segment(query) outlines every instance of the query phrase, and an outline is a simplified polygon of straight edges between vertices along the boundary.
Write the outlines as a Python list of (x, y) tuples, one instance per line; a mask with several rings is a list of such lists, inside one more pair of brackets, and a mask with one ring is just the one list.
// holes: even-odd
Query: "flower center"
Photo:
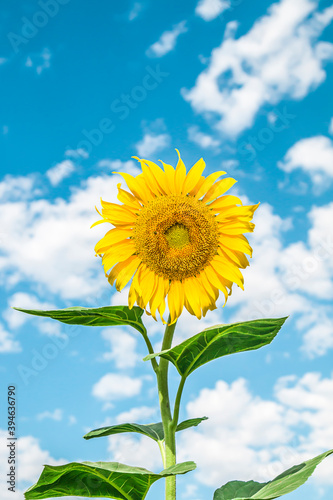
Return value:
[(159, 197), (145, 205), (139, 213), (134, 229), (133, 239), (137, 254), (150, 270), (167, 279), (180, 281), (189, 277), (195, 276), (201, 272), (213, 258), (217, 252), (218, 246), (218, 226), (213, 213), (204, 203), (190, 196), (170, 195)]
[(168, 243), (171, 248), (177, 248), (181, 249), (190, 243), (189, 235), (189, 231), (184, 225), (176, 223), (172, 226), (165, 232), (165, 236)]

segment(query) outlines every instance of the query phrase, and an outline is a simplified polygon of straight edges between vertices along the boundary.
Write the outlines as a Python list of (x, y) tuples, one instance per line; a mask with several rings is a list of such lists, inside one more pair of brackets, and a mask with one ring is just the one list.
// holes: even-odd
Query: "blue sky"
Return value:
[[(89, 307), (127, 303), (127, 290), (119, 294), (109, 286), (93, 247), (106, 229), (100, 226), (89, 230), (100, 198), (116, 202), (117, 170), (139, 174), (133, 155), (175, 164), (177, 147), (188, 168), (203, 156), (209, 173), (222, 168), (239, 180), (233, 191), (252, 203), (262, 202), (255, 216), (256, 230), (250, 238), (254, 253), (250, 268), (245, 271), (245, 291), (235, 290), (224, 310), (221, 305), (200, 322), (185, 313), (179, 321), (177, 342), (210, 325), (262, 317), (291, 316), (270, 347), (221, 359), (196, 371), (186, 383), (181, 419), (207, 415), (209, 420), (179, 436), (179, 460), (196, 460), (199, 470), (179, 479), (179, 500), (201, 500), (213, 497), (214, 490), (230, 479), (268, 480), (290, 466), (333, 447), (333, 384), (332, 361), (333, 338), (332, 193), (333, 169), (333, 5), (325, 0), (281, 0), (277, 2), (234, 0), (203, 0), (196, 2), (80, 2), (73, 0), (3, 2), (0, 14), (0, 76), (1, 94), (0, 131), (1, 161), (0, 200), (0, 259), (1, 299), (0, 342), (2, 399), (9, 384), (14, 383), (18, 391), (19, 490), (14, 499), (23, 499), (23, 490), (38, 478), (43, 463), (57, 464), (77, 460), (110, 460), (161, 470), (158, 452), (148, 440), (130, 434), (85, 442), (81, 436), (91, 428), (124, 421), (152, 422), (158, 419), (156, 390), (149, 365), (141, 362), (146, 350), (140, 335), (125, 328), (71, 328), (40, 319), (22, 316), (10, 306), (47, 309), (80, 305)], [(294, 499), (328, 498), (333, 491), (332, 459), (327, 459), (304, 487), (287, 498)], [(160, 345), (162, 326), (145, 317), (156, 350)], [(155, 484), (147, 498), (161, 497), (163, 484)], [(1, 412), (0, 437), (6, 438), (6, 420)], [(178, 375), (171, 369), (171, 386), (175, 389)], [(0, 455), (6, 471), (6, 449), (2, 445)], [(2, 486), (5, 500), (15, 497)]]

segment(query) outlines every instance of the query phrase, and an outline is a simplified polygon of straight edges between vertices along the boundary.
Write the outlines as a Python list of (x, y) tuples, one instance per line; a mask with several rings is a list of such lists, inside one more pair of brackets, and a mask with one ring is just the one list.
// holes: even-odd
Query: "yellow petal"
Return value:
[(227, 223), (223, 222), (219, 223), (220, 227), (219, 228), (219, 233), (221, 234), (232, 235), (239, 235), (246, 232), (253, 232), (255, 226), (253, 223), (249, 223), (245, 222), (235, 221), (236, 222)]
[(202, 158), (196, 162), (189, 171), (186, 177), (185, 182), (183, 188), (183, 193), (185, 194), (190, 193), (192, 189), (194, 189), (199, 182), (202, 174), (205, 168), (205, 163), (203, 159)]
[(96, 244), (95, 249), (95, 254), (102, 254), (111, 246), (125, 240), (130, 237), (134, 232), (130, 229), (122, 229), (114, 228), (107, 232), (103, 238)]
[(160, 160), (158, 160), (162, 163), (164, 170), (166, 178), (166, 184), (168, 187), (170, 193), (173, 194), (175, 193), (175, 170), (171, 165), (167, 164)]
[(226, 195), (218, 198), (209, 204), (209, 208), (214, 210), (214, 211), (218, 212), (222, 210), (227, 206), (232, 206), (237, 204), (242, 205), (242, 201), (238, 197), (231, 195)]
[(164, 194), (172, 194), (172, 191), (170, 191), (167, 185), (166, 176), (165, 172), (156, 164), (154, 162), (147, 160), (140, 160), (139, 158), (135, 157), (133, 158), (137, 158), (140, 162), (144, 162), (151, 170), (155, 178), (158, 183), (160, 191)]
[(125, 287), (130, 280), (140, 264), (141, 260), (135, 255), (130, 257), (125, 261), (121, 262), (114, 266), (109, 275), (108, 280), (112, 286), (116, 279), (116, 288), (119, 292)]
[(176, 149), (178, 156), (178, 162), (176, 167), (175, 176), (175, 193), (178, 194), (182, 194), (183, 190), (184, 183), (186, 178), (186, 168), (180, 156), (180, 152)]
[[(185, 306), (191, 314), (193, 314), (199, 319), (201, 319), (202, 315), (200, 304), (200, 300), (197, 293), (198, 289), (196, 279), (190, 278), (186, 278), (183, 283), (185, 295)], [(192, 313), (191, 310), (194, 312)]]
[(184, 306), (184, 289), (182, 283), (178, 281), (174, 281), (170, 284), (170, 288), (168, 294), (168, 304), (170, 316), (170, 324), (174, 323), (181, 314)]
[(205, 203), (209, 203), (209, 202), (214, 200), (219, 197), (232, 187), (237, 181), (235, 179), (231, 178), (227, 178), (215, 183), (207, 192), (202, 200)]
[(228, 297), (228, 293), (226, 289), (226, 284), (224, 280), (219, 276), (211, 265), (206, 266), (206, 267), (203, 272), (205, 273), (208, 280), (212, 285), (220, 290), (221, 290), (225, 297), (225, 301), (226, 301)]
[(253, 216), (255, 210), (258, 208), (259, 204), (257, 204), (257, 205), (237, 207), (237, 206), (232, 207), (228, 207), (224, 209), (222, 209), (222, 211), (218, 216), (217, 214), (216, 220), (222, 220), (222, 219), (234, 217), (235, 218), (240, 218), (243, 220), (251, 220)]
[(130, 193), (120, 188), (121, 184), (122, 183), (118, 183), (117, 186), (118, 190), (118, 194), (117, 197), (120, 202), (133, 208), (137, 210), (141, 210), (142, 206), (137, 199), (137, 198)]
[(244, 279), (241, 273), (238, 268), (219, 255), (216, 255), (211, 263), (212, 266), (220, 276), (237, 284), (240, 288), (244, 289)]
[[(195, 196), (198, 199), (211, 189), (215, 182), (220, 176), (225, 174), (227, 172), (222, 171), (218, 171), (211, 174), (206, 178), (205, 179)], [(205, 201), (205, 198), (203, 198), (203, 201)]]
[(156, 280), (157, 281), (155, 290), (150, 300), (149, 307), (150, 305), (150, 311), (154, 319), (156, 320), (156, 312), (161, 306), (163, 301), (164, 303), (164, 309), (162, 314), (164, 313), (165, 307), (165, 279), (157, 275)]
[(135, 197), (145, 204), (151, 199), (153, 199), (152, 194), (142, 178), (142, 174), (135, 177), (129, 174), (125, 173), (117, 172), (113, 173), (117, 173), (123, 177), (128, 187)]
[(102, 259), (102, 263), (104, 267), (105, 273), (110, 269), (118, 262), (124, 261), (134, 254), (135, 250), (134, 244), (131, 241), (127, 242), (124, 243), (122, 242), (112, 246), (110, 250), (103, 255)]
[(238, 252), (234, 250), (231, 250), (226, 247), (221, 248), (221, 246), (218, 250), (218, 253), (235, 264), (240, 268), (244, 269), (245, 268), (250, 265), (249, 264), (248, 260), (246, 257), (242, 252)]
[(224, 236), (220, 239), (220, 243), (224, 248), (225, 246), (233, 250), (235, 250), (248, 254), (251, 258), (252, 256), (252, 249), (247, 240), (243, 235), (236, 236), (228, 235), (222, 235)]

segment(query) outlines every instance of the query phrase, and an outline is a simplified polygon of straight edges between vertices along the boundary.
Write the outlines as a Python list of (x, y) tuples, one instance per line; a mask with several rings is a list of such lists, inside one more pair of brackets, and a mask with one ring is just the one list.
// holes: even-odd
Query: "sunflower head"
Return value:
[(134, 177), (126, 173), (120, 173), (127, 185), (129, 191), (123, 190), (118, 183), (118, 198), (121, 205), (102, 201), (101, 219), (93, 225), (108, 221), (113, 226), (96, 245), (95, 252), (101, 256), (106, 276), (111, 285), (115, 284), (119, 292), (132, 279), (128, 298), (130, 309), (135, 303), (156, 318), (157, 310), (163, 320), (167, 300), (171, 321), (175, 322), (185, 308), (199, 319), (210, 310), (216, 309), (216, 302), (221, 290), (226, 301), (234, 283), (243, 288), (243, 277), (239, 269), (250, 265), (245, 254), (252, 256), (252, 250), (243, 233), (252, 232), (255, 225), (250, 222), (258, 205), (243, 206), (241, 200), (235, 196), (225, 194), (236, 181), (230, 177), (219, 179), (226, 173), (222, 171), (203, 176), (205, 164), (202, 158), (187, 172), (177, 149), (179, 158), (176, 168), (162, 162), (162, 168), (153, 162), (135, 157), (141, 163), (142, 173)]

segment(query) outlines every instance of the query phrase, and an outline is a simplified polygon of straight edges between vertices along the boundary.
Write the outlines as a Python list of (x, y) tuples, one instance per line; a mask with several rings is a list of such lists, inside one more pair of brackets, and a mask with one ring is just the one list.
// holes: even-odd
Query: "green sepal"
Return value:
[[(148, 424), (125, 423), (101, 428), (93, 430), (84, 435), (84, 439), (90, 439), (99, 437), (103, 437), (115, 434), (130, 432), (140, 433), (156, 441), (164, 441), (164, 435), (163, 426), (161, 422), (158, 423)], [(180, 431), (195, 426), (199, 425), (202, 421), (207, 419), (207, 417), (189, 419), (182, 422), (177, 426), (176, 431)]]
[(136, 306), (131, 309), (127, 306), (108, 306), (97, 308), (88, 308), (78, 306), (64, 309), (47, 311), (39, 310), (28, 310), (14, 307), (13, 309), (32, 315), (50, 318), (67, 324), (74, 325), (96, 326), (100, 327), (113, 326), (120, 326), (122, 325), (131, 326), (144, 335), (146, 334), (146, 329), (142, 322), (141, 318), (143, 314), (144, 310)]
[(168, 360), (173, 363), (182, 377), (186, 377), (196, 369), (206, 363), (223, 356), (240, 352), (257, 349), (270, 343), (274, 338), (287, 318), (261, 319), (227, 325), (217, 325), (209, 328), (186, 340), (180, 344), (167, 350), (148, 355), (143, 359), (146, 361), (158, 356)]
[(325, 458), (333, 453), (333, 449), (326, 452), (291, 468), (285, 471), (271, 481), (266, 483), (261, 483), (253, 481), (232, 481), (227, 483), (223, 486), (215, 491), (213, 500), (272, 500), (293, 491), (305, 483), (315, 469)]
[(155, 473), (143, 468), (129, 466), (115, 462), (88, 462), (78, 463), (74, 462), (59, 466), (52, 466), (46, 465), (37, 483), (28, 489), (25, 493), (25, 499), (30, 500), (36, 500), (54, 497), (71, 496), (78, 496), (100, 498), (107, 498), (117, 500), (144, 500), (151, 485), (159, 479), (179, 474), (183, 474), (188, 472), (194, 470), (196, 466), (194, 462), (187, 462), (181, 463), (163, 470), (161, 473)]

